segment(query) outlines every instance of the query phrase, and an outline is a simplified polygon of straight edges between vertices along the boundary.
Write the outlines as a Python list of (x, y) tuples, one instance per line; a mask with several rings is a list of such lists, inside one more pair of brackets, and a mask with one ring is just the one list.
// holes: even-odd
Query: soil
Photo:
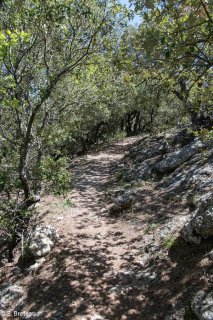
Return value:
[[(128, 209), (115, 216), (110, 216), (108, 207), (112, 200), (109, 196), (111, 190), (123, 187), (127, 187), (118, 178), (121, 168), (125, 164), (123, 160), (128, 150), (142, 138), (126, 138), (121, 142), (116, 142), (101, 151), (74, 159), (71, 164), (72, 181), (70, 191), (66, 198), (52, 195), (48, 195), (43, 198), (39, 206), (39, 224), (49, 224), (57, 229), (61, 239), (57, 244), (40, 269), (31, 274), (26, 270), (14, 275), (14, 265), (7, 265), (1, 270), (3, 277), (2, 282), (14, 283), (23, 286), (26, 294), (23, 304), (20, 308), (22, 312), (42, 312), (40, 319), (107, 320), (145, 320), (164, 319), (168, 310), (188, 307), (192, 296), (197, 290), (211, 287), (213, 282), (213, 266), (206, 254), (211, 250), (212, 240), (205, 241), (199, 246), (185, 243), (179, 237), (179, 232), (185, 221), (189, 218), (190, 212), (184, 200), (177, 197), (168, 197), (164, 190), (156, 187), (155, 182), (149, 182), (137, 187), (138, 193), (138, 200)], [(188, 319), (186, 311), (179, 319)], [(197, 319), (194, 315), (189, 319)]]

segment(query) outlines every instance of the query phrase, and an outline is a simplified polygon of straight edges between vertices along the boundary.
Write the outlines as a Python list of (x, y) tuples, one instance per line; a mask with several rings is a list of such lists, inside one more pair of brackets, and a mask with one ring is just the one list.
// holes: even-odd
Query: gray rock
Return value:
[(4, 266), (8, 263), (8, 259), (5, 258), (1, 260), (0, 265)]
[(133, 180), (137, 181), (141, 180), (142, 181), (147, 180), (151, 178), (153, 174), (153, 169), (155, 164), (159, 162), (162, 157), (158, 155), (158, 156), (151, 158), (148, 159), (138, 163), (135, 165), (134, 165), (132, 169), (128, 170), (124, 176), (124, 179), (127, 181), (133, 181)]
[(211, 250), (208, 254), (210, 260), (213, 260), (213, 250)]
[(182, 147), (186, 145), (194, 140), (194, 136), (192, 132), (190, 132), (189, 128), (183, 128), (183, 129), (176, 133), (173, 137), (171, 143), (173, 145), (180, 145)]
[(204, 194), (205, 194), (212, 189), (213, 181), (213, 149), (211, 149), (201, 153), (194, 156), (182, 166), (179, 167), (174, 171), (171, 174), (167, 175), (159, 182), (158, 187), (166, 188), (168, 193), (173, 192), (185, 191), (185, 195), (191, 193), (194, 197), (195, 195), (199, 198)]
[(17, 304), (22, 298), (24, 294), (24, 292), (23, 288), (17, 285), (12, 285), (8, 283), (5, 284), (5, 285), (0, 288), (0, 300), (1, 312), (6, 311), (8, 307), (12, 304), (16, 303)]
[(168, 153), (168, 144), (164, 139), (164, 137), (163, 137), (159, 140), (160, 139), (149, 140), (149, 144), (147, 145), (142, 144), (140, 147), (141, 148), (136, 147), (131, 155), (131, 157), (135, 159), (134, 162), (141, 163), (146, 160), (151, 158), (155, 158), (157, 156), (165, 154), (167, 151)]
[(137, 179), (144, 180), (146, 180), (150, 178), (152, 174), (152, 164), (151, 162), (150, 164), (148, 160), (145, 160), (137, 169)]
[(185, 225), (181, 231), (181, 235), (184, 240), (188, 242), (192, 242), (198, 244), (199, 244), (202, 239), (206, 239), (211, 236), (213, 236), (213, 195), (212, 193), (208, 193), (202, 197), (200, 206), (193, 216), (191, 220), (185, 224)]
[(118, 272), (117, 275), (117, 280), (121, 282), (124, 285), (128, 285), (132, 284), (132, 283), (134, 280), (135, 276), (134, 272), (130, 271), (124, 271), (122, 272)]
[(137, 190), (131, 189), (126, 191), (125, 192), (122, 196), (121, 196), (119, 200), (117, 198), (117, 202), (123, 203), (124, 202), (130, 202), (134, 201), (137, 196)]
[(138, 145), (130, 150), (129, 155), (128, 153), (128, 158), (133, 160), (133, 164), (131, 161), (131, 167), (125, 172), (123, 176), (123, 180), (129, 182), (133, 181), (146, 180), (152, 178), (153, 172), (153, 166), (162, 159), (162, 157), (169, 149), (167, 141), (162, 137), (157, 138), (151, 138), (144, 140)]
[(137, 190), (131, 189), (128, 190), (128, 189), (121, 188), (113, 191), (113, 195), (115, 198), (115, 202), (121, 203), (122, 201), (122, 203), (130, 200), (134, 200), (134, 199), (137, 195)]
[(42, 257), (48, 254), (51, 250), (54, 245), (59, 238), (58, 233), (57, 235), (56, 229), (50, 226), (46, 226), (48, 227), (37, 227), (32, 233), (30, 237), (29, 246), (29, 250), (33, 257)]
[(97, 314), (94, 314), (94, 315), (83, 317), (82, 316), (82, 320), (103, 320), (105, 319), (101, 316)]
[(199, 140), (194, 141), (196, 142), (192, 142), (187, 145), (179, 150), (171, 153), (163, 160), (159, 162), (159, 163), (155, 165), (155, 170), (160, 171), (158, 172), (162, 173), (173, 170), (179, 166), (184, 163), (197, 153), (203, 148), (203, 143)]
[(16, 266), (10, 271), (15, 275), (16, 275), (20, 273), (21, 273), (21, 269), (17, 266)]
[(136, 195), (137, 194), (133, 191), (135, 190), (128, 190), (130, 191), (125, 191), (127, 192), (123, 194), (116, 197), (113, 204), (109, 206), (108, 211), (109, 209), (110, 214), (114, 215), (127, 209), (130, 208)]
[(144, 273), (144, 279), (146, 279), (148, 281), (154, 281), (158, 279), (158, 276), (156, 272), (148, 271)]
[(124, 188), (119, 188), (115, 190), (113, 190), (112, 194), (114, 197), (118, 197), (123, 195), (126, 191)]
[(191, 221), (187, 223), (186, 223), (180, 233), (181, 237), (187, 242), (198, 244), (200, 244), (201, 240), (201, 237), (195, 234), (194, 233), (193, 227), (191, 223)]
[(28, 271), (31, 272), (35, 272), (43, 265), (46, 260), (43, 256), (42, 258), (37, 259), (35, 263), (28, 268)]
[(149, 262), (151, 255), (147, 253), (148, 254), (144, 254), (144, 256), (142, 258), (135, 261), (134, 260), (134, 264), (139, 266), (143, 268), (147, 266)]
[[(185, 303), (181, 301), (182, 302), (180, 302), (176, 304), (172, 304), (170, 308), (166, 313), (164, 320), (184, 320), (185, 318), (185, 311), (186, 313)], [(192, 319), (191, 317), (190, 319)]]
[(213, 318), (213, 291), (207, 292), (205, 292), (201, 290), (195, 296), (192, 302), (191, 307), (196, 316), (201, 320), (212, 320)]
[(96, 314), (92, 316), (91, 315), (91, 320), (103, 320), (105, 319), (101, 316), (97, 314)]
[(117, 205), (122, 208), (125, 209), (131, 206), (132, 202), (132, 198), (129, 195), (125, 194), (121, 196), (118, 196), (115, 200), (116, 205)]

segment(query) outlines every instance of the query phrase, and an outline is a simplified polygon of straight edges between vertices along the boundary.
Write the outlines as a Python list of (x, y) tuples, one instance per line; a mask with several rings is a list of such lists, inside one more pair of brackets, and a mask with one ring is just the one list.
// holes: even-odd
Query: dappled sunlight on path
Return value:
[(165, 239), (170, 241), (179, 226), (175, 225), (175, 221), (184, 221), (188, 211), (173, 199), (168, 200), (168, 196), (152, 182), (138, 189), (138, 205), (117, 216), (111, 216), (107, 208), (112, 199), (107, 197), (109, 190), (125, 187), (116, 178), (118, 173), (123, 169), (125, 164), (124, 157), (130, 148), (142, 140), (142, 137), (124, 139), (122, 142), (112, 144), (102, 151), (74, 159), (70, 166), (72, 177), (70, 192), (66, 198), (49, 195), (43, 199), (39, 208), (40, 216), (40, 223), (54, 225), (60, 234), (60, 241), (47, 258), (45, 264), (34, 274), (26, 274), (16, 277), (15, 281), (26, 288), (26, 297), (24, 305), (19, 308), (23, 311), (37, 312), (41, 310), (42, 316), (37, 319), (92, 320), (153, 320), (164, 319), (166, 311), (170, 308), (172, 303), (180, 303), (188, 298), (188, 287), (204, 287), (206, 283), (203, 274), (208, 267), (208, 261), (203, 258), (212, 245), (207, 240), (199, 249), (194, 245), (183, 245), (181, 239), (177, 239), (176, 246), (169, 248)]

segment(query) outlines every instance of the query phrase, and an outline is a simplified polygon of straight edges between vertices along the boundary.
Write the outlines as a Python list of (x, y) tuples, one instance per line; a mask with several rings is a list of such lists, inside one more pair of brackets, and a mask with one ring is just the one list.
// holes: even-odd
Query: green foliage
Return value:
[(32, 256), (30, 252), (29, 246), (29, 242), (28, 241), (24, 239), (24, 240), (22, 244), (22, 264), (28, 263), (31, 258), (32, 260)]
[(201, 137), (203, 141), (207, 144), (208, 144), (212, 145), (213, 141), (213, 128), (212, 126), (212, 130), (208, 130), (204, 128), (199, 131), (194, 131), (194, 135), (197, 136)]
[(73, 203), (71, 199), (67, 198), (64, 203), (64, 206), (67, 208), (71, 208), (73, 205)]
[(1, 241), (5, 242), (4, 243), (12, 241), (15, 228), (16, 224), (15, 223), (14, 218), (8, 210), (8, 207), (4, 207), (3, 210), (0, 207), (0, 223), (1, 237)]
[(50, 188), (53, 193), (59, 195), (64, 194), (68, 191), (70, 178), (69, 172), (67, 168), (68, 165), (67, 158), (64, 157), (57, 160), (57, 161), (52, 158), (50, 157), (52, 156), (46, 156), (42, 161), (39, 170), (41, 174), (41, 180)]
[(32, 215), (32, 211), (30, 211), (26, 209), (22, 210), (20, 213), (20, 217), (22, 217), (24, 219), (29, 219)]
[(120, 170), (116, 172), (116, 179), (118, 180), (122, 180), (122, 179), (124, 175), (124, 170)]
[(178, 245), (178, 241), (177, 238), (172, 236), (172, 237), (169, 238), (164, 240), (163, 245), (168, 249), (170, 249), (175, 247)]
[(212, 116), (212, 104), (211, 77), (212, 59), (211, 54), (213, 22), (210, 3), (206, 1), (190, 0), (178, 2), (172, 1), (158, 1), (132, 0), (137, 10), (141, 10), (141, 14), (144, 18), (144, 23), (141, 24), (139, 29), (138, 46), (147, 56), (148, 62), (153, 63), (150, 69), (152, 73), (157, 75), (160, 84), (167, 86), (170, 91), (180, 100), (187, 113), (192, 117), (192, 121), (194, 125), (199, 127), (203, 122), (198, 120), (200, 115), (207, 119), (207, 123), (204, 126), (208, 128), (212, 124), (213, 120), (208, 120), (207, 113)]
[[(94, 125), (98, 127), (100, 119), (104, 122), (109, 120), (110, 114), (108, 106), (112, 100), (106, 101), (108, 96), (113, 90), (113, 85), (108, 85), (103, 95), (100, 88), (107, 82), (102, 72), (106, 74), (110, 68), (108, 63), (104, 64), (101, 73), (99, 69), (103, 61), (108, 61), (104, 56), (108, 49), (114, 43), (110, 39), (117, 25), (116, 16), (122, 16), (121, 9), (113, 0), (108, 7), (104, 1), (86, 0), (72, 0), (24, 1), (12, 0), (5, 3), (0, 8), (1, 19), (0, 24), (0, 150), (0, 214), (2, 226), (6, 233), (11, 234), (12, 238), (17, 236), (13, 221), (20, 221), (16, 223), (22, 228), (22, 222), (26, 219), (28, 214), (27, 210), (35, 196), (43, 188), (49, 187), (55, 194), (64, 194), (69, 186), (69, 174), (65, 147), (70, 143), (72, 156), (79, 148), (72, 149), (73, 145), (84, 145), (93, 143), (98, 139), (91, 137), (87, 143), (87, 138), (92, 132), (91, 120), (94, 116)], [(97, 101), (99, 97), (103, 98), (99, 106)], [(114, 76), (110, 72), (109, 79)], [(7, 214), (13, 211), (13, 216)], [(97, 136), (103, 136), (103, 132)]]
[[(112, 90), (113, 85), (107, 87), (104, 95), (101, 91), (106, 81), (104, 75), (111, 68), (101, 52), (109, 45), (109, 34), (114, 33), (115, 18), (121, 8), (113, 2), (107, 9), (105, 3), (100, 1), (64, 1), (60, 0), (47, 2), (30, 0), (19, 5), (18, 0), (13, 0), (0, 8), (1, 19), (0, 26), (0, 68), (0, 114), (0, 146), (1, 150), (0, 161), (0, 188), (4, 192), (3, 198), (10, 197), (9, 193), (18, 193), (24, 195), (18, 198), (20, 202), (36, 193), (42, 185), (42, 179), (50, 181), (55, 191), (61, 193), (67, 188), (68, 175), (64, 167), (64, 161), (61, 160), (54, 162), (50, 155), (60, 156), (66, 154), (61, 148), (62, 144), (78, 145), (94, 143), (97, 139), (92, 137), (86, 142), (93, 129), (91, 125), (91, 117), (94, 117), (94, 125), (99, 125), (99, 121), (108, 122), (110, 115), (107, 98)], [(102, 97), (101, 101), (97, 105), (97, 97)], [(109, 73), (109, 79), (112, 79), (112, 73)]]
[[(0, 178), (0, 215), (7, 230), (13, 230), (13, 217), (6, 218), (5, 213), (17, 211), (25, 220), (29, 202), (42, 189), (50, 190), (57, 194), (65, 194), (69, 186), (68, 158), (87, 151), (93, 146), (114, 139), (141, 133), (155, 133), (184, 124), (188, 124), (193, 115), (210, 114), (212, 97), (210, 70), (212, 66), (211, 50), (212, 34), (212, 18), (208, 3), (195, 0), (180, 1), (133, 0), (136, 12), (141, 14), (143, 23), (137, 28), (127, 25), (128, 18), (134, 13), (115, 1), (75, 0), (22, 1), (12, 0), (4, 2), (0, 9)], [(207, 140), (212, 139), (212, 134), (206, 126), (197, 132)], [(122, 178), (124, 172), (118, 172), (118, 178)]]
[(126, 136), (126, 132), (119, 131), (121, 132), (117, 132), (115, 135), (114, 139), (119, 141), (124, 140)]

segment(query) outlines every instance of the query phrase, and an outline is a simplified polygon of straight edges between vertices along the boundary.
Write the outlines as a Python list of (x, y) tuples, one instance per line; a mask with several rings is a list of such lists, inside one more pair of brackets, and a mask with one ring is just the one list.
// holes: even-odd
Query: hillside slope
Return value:
[(71, 188), (67, 199), (50, 195), (44, 197), (38, 207), (39, 215), (38, 224), (50, 225), (56, 228), (59, 234), (60, 240), (39, 268), (30, 272), (29, 268), (21, 269), (19, 265), (6, 263), (1, 269), (1, 285), (17, 285), (21, 293), (11, 300), (11, 304), (5, 302), (3, 311), (19, 310), (23, 312), (21, 319), (34, 319), (115, 320), (136, 319), (141, 320), (164, 319), (197, 319), (191, 310), (191, 301), (198, 290), (211, 290), (213, 278), (213, 264), (208, 255), (212, 248), (212, 238), (202, 239), (202, 234), (193, 234), (197, 241), (185, 242), (187, 232), (182, 231), (202, 201), (203, 197), (212, 192), (213, 172), (213, 150), (199, 141), (192, 141), (191, 135), (183, 134), (182, 139), (174, 134), (165, 136), (148, 136), (129, 138), (113, 144), (102, 151), (77, 158), (71, 163), (72, 181)]

